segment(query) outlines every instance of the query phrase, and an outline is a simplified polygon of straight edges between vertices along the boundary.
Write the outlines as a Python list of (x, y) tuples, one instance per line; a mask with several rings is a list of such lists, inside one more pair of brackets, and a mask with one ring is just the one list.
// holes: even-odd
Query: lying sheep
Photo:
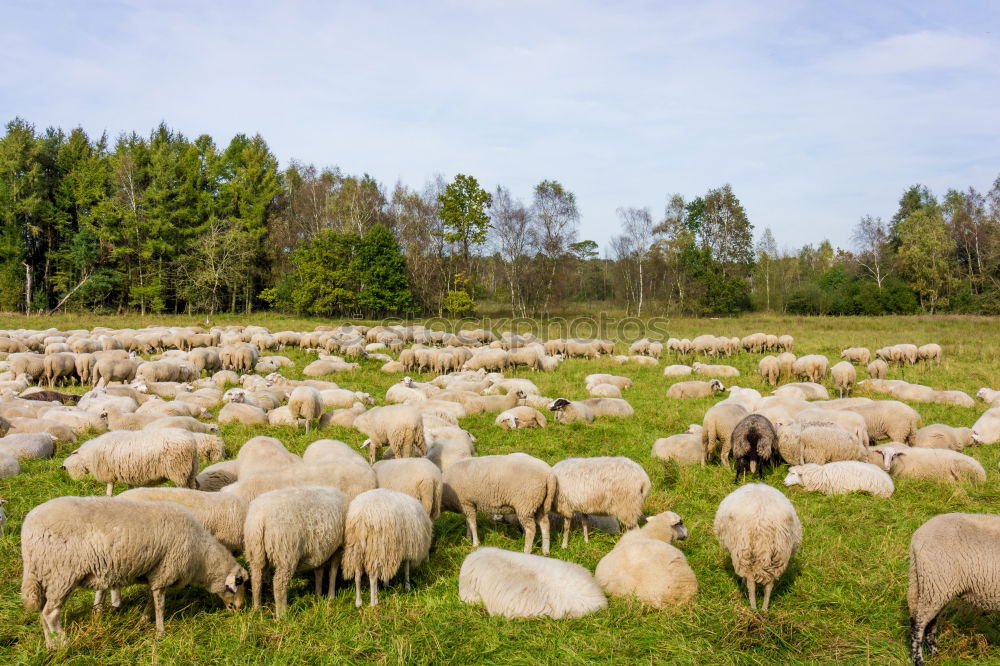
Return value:
[(557, 492), (557, 478), (547, 463), (523, 453), (477, 457), (458, 460), (443, 472), (442, 510), (464, 514), (468, 527), (467, 534), (471, 539), (474, 547), (478, 547), (477, 513), (498, 514), (514, 512), (525, 534), (524, 552), (531, 552), (536, 530), (536, 521), (541, 530), (543, 554), (548, 554), (550, 541), (548, 512), (552, 510)]
[(509, 619), (518, 618), (547, 617), (554, 619), (578, 618), (606, 608), (607, 600), (590, 572), (579, 565), (550, 558), (492, 548), (480, 548), (466, 557), (462, 564), (459, 575), (459, 598), (465, 603), (482, 604), (489, 615), (499, 615)]
[(707, 410), (703, 419), (702, 442), (703, 448), (701, 462), (703, 466), (712, 456), (718, 441), (720, 447), (720, 457), (723, 464), (728, 464), (728, 460), (731, 449), (731, 436), (736, 426), (749, 412), (743, 405), (723, 401), (713, 406)]
[(218, 414), (218, 420), (219, 424), (236, 423), (247, 425), (268, 425), (267, 413), (261, 408), (248, 404), (231, 402), (224, 405)]
[(987, 444), (991, 444), (1000, 441), (1000, 408), (994, 407), (983, 413), (977, 421), (973, 424), (972, 429), (980, 443)]
[(668, 511), (658, 515), (649, 517), (644, 527), (624, 534), (609, 553), (600, 560), (595, 571), (595, 578), (605, 592), (612, 596), (627, 597), (634, 596), (644, 603), (657, 608), (666, 608), (687, 603), (697, 595), (697, 584), (695, 575), (681, 551), (671, 545), (672, 541), (687, 539), (688, 533), (681, 519), (676, 513)]
[(958, 451), (973, 444), (979, 443), (979, 439), (972, 428), (960, 427), (954, 427), (942, 424), (933, 424), (921, 428), (916, 432), (913, 444), (914, 447), (927, 448), (948, 449)]
[(867, 446), (870, 440), (864, 418), (858, 414), (849, 410), (827, 408), (821, 403), (811, 403), (810, 408), (800, 411), (794, 416), (794, 420), (801, 423), (814, 422), (829, 422), (854, 435), (860, 444)]
[(697, 380), (678, 382), (672, 385), (667, 392), (668, 397), (676, 399), (701, 398), (710, 397), (725, 390), (722, 382), (716, 378), (707, 382)]
[(344, 537), (346, 515), (349, 502), (348, 497), (337, 488), (318, 486), (306, 486), (277, 489), (260, 495), (250, 503), (244, 525), (246, 556), (251, 572), (253, 609), (260, 609), (264, 572), (269, 566), (273, 571), (272, 587), (275, 599), (275, 615), (281, 619), (287, 608), (287, 589), (293, 573), (313, 571), (316, 595), (321, 595), (324, 572), (329, 567), (328, 597), (333, 598)]
[(581, 513), (585, 543), (589, 543), (589, 529), (587, 518), (589, 514), (614, 516), (628, 529), (636, 528), (643, 511), (645, 500), (651, 487), (649, 476), (639, 464), (628, 457), (611, 457), (569, 458), (556, 463), (551, 469), (556, 478), (556, 494), (553, 510), (564, 518), (564, 524), (562, 548), (568, 548), (571, 520), (575, 513)]
[(55, 454), (55, 437), (48, 433), (13, 433), (0, 438), (0, 452), (9, 455), (18, 461), (35, 459), (50, 458)]
[(623, 391), (631, 388), (633, 384), (632, 380), (626, 377), (608, 374), (590, 374), (585, 379), (585, 383), (587, 388), (601, 384), (610, 384), (616, 386), (619, 390)]
[(828, 494), (843, 494), (853, 492), (866, 492), (878, 497), (889, 498), (895, 490), (891, 477), (876, 465), (857, 461), (838, 461), (820, 465), (811, 463), (791, 466), (784, 480), (786, 486), (801, 485), (804, 490)]
[(188, 431), (177, 429), (164, 429), (148, 432), (122, 431), (111, 431), (86, 442), (64, 460), (62, 468), (68, 472), (71, 479), (77, 481), (89, 476), (100, 482), (107, 484), (106, 494), (111, 497), (115, 483), (124, 483), (133, 486), (147, 485), (171, 481), (178, 487), (195, 488), (198, 471), (198, 452), (196, 439)]
[(674, 460), (682, 464), (696, 464), (701, 462), (704, 454), (704, 448), (702, 442), (703, 426), (692, 424), (685, 433), (658, 439), (654, 442), (650, 456), (666, 460)]
[(355, 581), (355, 606), (361, 608), (361, 582), (364, 575), (368, 576), (370, 591), (370, 606), (378, 605), (378, 582), (386, 583), (395, 576), (402, 564), (404, 571), (405, 590), (410, 591), (410, 568), (427, 560), (432, 538), (432, 523), (426, 511), (416, 499), (398, 491), (379, 488), (362, 493), (352, 500), (348, 508), (345, 527), (342, 566), (344, 577)]
[(859, 461), (867, 461), (867, 447), (854, 435), (831, 422), (817, 421), (783, 424), (778, 427), (777, 450), (783, 460), (792, 465), (808, 463), (823, 464), (830, 462), (850, 460)]
[(249, 505), (245, 500), (229, 493), (208, 492), (183, 488), (135, 488), (121, 493), (118, 498), (132, 501), (147, 502), (168, 502), (186, 507), (204, 528), (234, 555), (242, 554), (244, 541), (244, 525)]
[(1000, 390), (990, 389), (992, 388), (984, 387), (978, 390), (976, 394), (977, 398), (989, 404), (993, 407), (1000, 406)]
[(367, 463), (344, 458), (332, 462), (304, 463), (278, 467), (261, 471), (247, 477), (241, 472), (238, 482), (221, 490), (229, 492), (250, 501), (269, 491), (292, 486), (302, 486), (311, 485), (336, 487), (351, 498), (378, 486), (375, 473)]
[(592, 411), (584, 402), (570, 401), (564, 398), (559, 398), (549, 403), (548, 410), (555, 412), (556, 421), (563, 424), (567, 424), (575, 422), (593, 422), (595, 417)]
[(737, 424), (731, 436), (732, 453), (734, 457), (736, 473), (734, 483), (738, 483), (741, 472), (752, 472), (754, 464), (759, 477), (763, 479), (765, 466), (771, 464), (778, 452), (777, 437), (773, 426), (768, 419), (758, 414), (750, 414), (745, 417)]
[(596, 417), (630, 417), (634, 415), (634, 409), (626, 400), (618, 398), (591, 398), (579, 402), (590, 409), (591, 413)]
[(848, 396), (856, 381), (856, 372), (854, 367), (849, 361), (842, 361), (834, 365), (831, 371), (831, 377), (835, 388), (837, 388), (840, 398), (844, 398), (846, 393)]
[(495, 425), (507, 430), (526, 428), (543, 428), (547, 426), (547, 421), (542, 413), (530, 406), (523, 405), (512, 408), (500, 413), (495, 420)]
[(674, 364), (666, 366), (662, 374), (665, 376), (683, 376), (692, 374), (693, 370), (692, 366)]
[(319, 428), (325, 428), (333, 425), (345, 428), (353, 428), (354, 422), (358, 416), (366, 411), (365, 405), (357, 401), (349, 408), (338, 409), (325, 413), (320, 417)]
[(440, 516), (442, 488), (442, 472), (433, 462), (425, 458), (401, 458), (378, 461), (373, 467), (379, 488), (386, 488), (402, 492), (418, 500), (432, 520)]
[(374, 464), (379, 448), (389, 445), (395, 457), (426, 456), (426, 442), (424, 436), (422, 416), (419, 410), (409, 405), (390, 405), (370, 409), (357, 417), (354, 422), (354, 427), (369, 437), (363, 445), (368, 447), (369, 462)]
[(611, 384), (598, 384), (594, 385), (588, 385), (587, 390), (590, 395), (595, 397), (620, 398), (622, 394), (620, 389), (616, 386)]
[(915, 666), (923, 666), (923, 645), (925, 640), (933, 655), (937, 652), (936, 637), (937, 624), (941, 611), (953, 598), (958, 597), (984, 610), (995, 610), (1000, 604), (1000, 588), (997, 577), (997, 554), (1000, 550), (1000, 516), (962, 513), (947, 513), (931, 518), (915, 531), (910, 543), (909, 582), (907, 599), (910, 621), (910, 645), (911, 657)]
[[(200, 525), (188, 509), (166, 503), (133, 502), (116, 498), (85, 497), (59, 497), (35, 507), (25, 517), (21, 531), (23, 570), (21, 597), (26, 610), (40, 611), (46, 644), (50, 649), (65, 643), (65, 634), (60, 617), (62, 606), (77, 586), (100, 590), (143, 582), (151, 587), (157, 637), (164, 635), (165, 592), (167, 587), (193, 585), (203, 587), (220, 597), (227, 608), (240, 608), (243, 600), (243, 584), (248, 575), (228, 550)], [(107, 539), (108, 529), (127, 534), (128, 538)]]
[(756, 610), (756, 587), (758, 583), (764, 586), (763, 610), (767, 611), (773, 585), (785, 570), (792, 556), (802, 542), (802, 527), (792, 503), (778, 490), (763, 484), (748, 484), (731, 493), (720, 503), (714, 519), (713, 530), (722, 548), (730, 554), (734, 571), (746, 584), (751, 608)]
[(693, 373), (701, 375), (715, 377), (731, 377), (740, 376), (739, 370), (733, 366), (725, 365), (708, 365), (697, 362), (692, 363)]
[(884, 469), (895, 478), (915, 478), (949, 482), (956, 482), (965, 480), (973, 482), (985, 482), (986, 476), (984, 468), (975, 458), (947, 449), (928, 449), (908, 447), (900, 447), (889, 444), (871, 448), (871, 454), (882, 456)]
[(920, 419), (919, 414), (912, 408), (902, 402), (891, 400), (878, 400), (871, 403), (852, 406), (845, 408), (861, 415), (865, 420), (871, 442), (889, 440), (911, 444), (914, 440)]

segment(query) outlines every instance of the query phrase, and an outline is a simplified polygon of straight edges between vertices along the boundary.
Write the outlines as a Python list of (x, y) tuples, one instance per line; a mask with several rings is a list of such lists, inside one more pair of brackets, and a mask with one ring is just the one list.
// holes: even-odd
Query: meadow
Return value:
[[(678, 401), (665, 397), (672, 379), (661, 376), (667, 353), (659, 366), (617, 365), (608, 359), (565, 361), (555, 373), (507, 372), (507, 376), (529, 377), (549, 397), (585, 398), (584, 376), (598, 371), (631, 376), (635, 386), (624, 394), (637, 412), (633, 418), (564, 426), (551, 421), (546, 429), (503, 431), (489, 414), (465, 418), (460, 425), (477, 436), (479, 455), (523, 451), (552, 463), (573, 456), (625, 455), (643, 464), (653, 481), (646, 515), (672, 509), (684, 519), (691, 536), (679, 544), (699, 580), (696, 602), (673, 611), (658, 611), (626, 599), (611, 599), (609, 609), (581, 619), (512, 621), (491, 617), (457, 599), (457, 576), (462, 560), (472, 549), (460, 515), (444, 513), (435, 525), (430, 560), (415, 571), (411, 593), (395, 580), (381, 595), (378, 607), (354, 608), (352, 587), (342, 584), (335, 600), (318, 599), (311, 593), (311, 579), (297, 578), (291, 590), (289, 614), (279, 622), (271, 610), (226, 612), (219, 601), (200, 590), (170, 590), (167, 595), (166, 637), (158, 641), (143, 616), (148, 590), (139, 585), (125, 590), (122, 610), (91, 614), (92, 594), (78, 590), (64, 607), (70, 645), (48, 653), (45, 649), (38, 616), (23, 609), (19, 594), (21, 567), (19, 529), (25, 512), (57, 495), (101, 495), (103, 484), (71, 481), (59, 464), (76, 445), (62, 446), (54, 459), (25, 462), (22, 474), (0, 482), (10, 524), (0, 542), (0, 661), (7, 663), (407, 663), (568, 664), (597, 662), (702, 664), (849, 663), (900, 664), (908, 662), (906, 591), (909, 541), (913, 531), (931, 516), (952, 511), (995, 513), (1000, 499), (999, 445), (966, 448), (988, 470), (986, 484), (947, 485), (903, 479), (890, 500), (861, 495), (825, 496), (783, 486), (786, 465), (771, 469), (764, 480), (789, 496), (803, 524), (804, 542), (776, 587), (769, 612), (750, 611), (744, 590), (710, 529), (717, 505), (734, 487), (731, 469), (719, 465), (681, 466), (649, 457), (654, 439), (683, 431), (720, 398)], [(693, 337), (700, 333), (740, 336), (757, 331), (795, 336), (795, 354), (822, 353), (835, 362), (844, 347), (936, 342), (945, 350), (942, 364), (890, 368), (889, 377), (975, 394), (980, 386), (1000, 387), (1000, 336), (995, 319), (980, 317), (813, 318), (749, 316), (729, 319), (672, 319), (665, 325), (670, 336)], [(940, 657), (928, 663), (1000, 663), (998, 617), (955, 601), (939, 623)], [(64, 315), (51, 317), (0, 316), (0, 328), (26, 328), (205, 324), (204, 318)], [(231, 455), (248, 437), (268, 433), (297, 453), (322, 436), (358, 445), (365, 437), (336, 427), (318, 431), (226, 425), (220, 429)], [(597, 531), (586, 545), (577, 531), (565, 551), (554, 535), (552, 555), (593, 569), (618, 538)], [(359, 370), (330, 377), (342, 387), (366, 391), (380, 399), (399, 376), (381, 373), (377, 361), (365, 361)], [(986, 408), (914, 403), (924, 423), (970, 426)], [(215, 317), (210, 324), (259, 324), (277, 330), (307, 330), (336, 322), (253, 315), (247, 318)], [(480, 516), (480, 537), (485, 545), (520, 551), (520, 531)], [(742, 353), (728, 360), (744, 375), (729, 383), (767, 390), (755, 371), (760, 354)], [(285, 349), (297, 365), (282, 374), (297, 380), (314, 354)], [(617, 353), (624, 353), (630, 340), (620, 340)]]

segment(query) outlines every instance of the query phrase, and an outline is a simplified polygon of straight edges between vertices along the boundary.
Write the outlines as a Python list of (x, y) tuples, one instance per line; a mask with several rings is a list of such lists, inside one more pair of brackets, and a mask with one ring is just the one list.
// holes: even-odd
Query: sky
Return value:
[(389, 188), (398, 180), (418, 190), (435, 175), (471, 174), (488, 190), (502, 184), (528, 203), (535, 183), (555, 179), (575, 193), (581, 217), (579, 237), (597, 240), (602, 247), (618, 230), (618, 207), (649, 207), (657, 220), (673, 192), (690, 199), (729, 182), (758, 233), (770, 226), (781, 249), (829, 241), (849, 248), (851, 228), (863, 214), (891, 217), (905, 188), (920, 182), (940, 196), (949, 188), (988, 190), (1000, 173), (1000, 2), (872, 1), (868, 2), (722, 1), (718, 2), (509, 0), (422, 1), (150, 2), (2, 0), (0, 27), (0, 122), (20, 116), (38, 127), (84, 128), (90, 135), (149, 132), (162, 121), (191, 138), (207, 132), (222, 146), (236, 133), (262, 134), (284, 167), (292, 159), (374, 176)]

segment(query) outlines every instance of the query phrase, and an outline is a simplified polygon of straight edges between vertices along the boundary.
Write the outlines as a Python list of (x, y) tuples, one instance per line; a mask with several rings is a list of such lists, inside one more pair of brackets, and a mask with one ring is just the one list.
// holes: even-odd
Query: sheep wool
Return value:
[(344, 458), (333, 462), (305, 463), (283, 466), (262, 471), (248, 477), (241, 474), (238, 482), (223, 489), (223, 492), (230, 492), (250, 501), (269, 491), (292, 486), (320, 485), (336, 487), (352, 498), (363, 492), (377, 487), (375, 473), (366, 462)]
[(387, 488), (408, 494), (419, 501), (432, 520), (436, 519), (441, 514), (442, 474), (440, 469), (428, 458), (401, 458), (379, 461), (373, 467), (379, 488)]
[(249, 504), (241, 498), (229, 493), (208, 492), (184, 488), (167, 488), (137, 488), (126, 491), (117, 496), (121, 499), (145, 502), (169, 502), (189, 509), (201, 525), (236, 556), (243, 551), (244, 524)]
[(788, 473), (784, 480), (786, 486), (801, 485), (804, 490), (828, 494), (842, 494), (852, 492), (866, 492), (878, 497), (888, 498), (894, 493), (894, 485), (890, 476), (876, 465), (865, 462), (853, 461), (839, 461), (820, 465), (811, 463), (789, 467)]
[(566, 458), (551, 467), (557, 481), (554, 509), (564, 520), (562, 548), (568, 548), (571, 519), (575, 513), (581, 513), (585, 543), (589, 543), (588, 514), (615, 516), (627, 529), (637, 528), (651, 484), (649, 477), (641, 465), (626, 457)]
[(420, 502), (406, 494), (390, 489), (374, 489), (361, 494), (352, 500), (347, 510), (342, 568), (345, 579), (355, 579), (355, 606), (361, 608), (361, 585), (363, 576), (368, 575), (370, 590), (370, 605), (378, 604), (378, 582), (386, 583), (395, 576), (402, 564), (406, 591), (410, 591), (410, 569), (427, 559), (432, 538), (432, 522)]
[(426, 442), (424, 436), (422, 415), (420, 411), (411, 405), (390, 405), (373, 408), (357, 416), (354, 421), (354, 428), (368, 436), (367, 440), (369, 463), (374, 464), (379, 449), (387, 445), (391, 448), (395, 457), (426, 456)]
[(756, 584), (764, 585), (763, 610), (767, 610), (773, 585), (785, 570), (792, 556), (802, 542), (802, 526), (791, 502), (778, 490), (763, 484), (748, 484), (731, 493), (720, 503), (714, 519), (713, 530), (723, 549), (729, 553), (735, 573), (745, 581), (751, 608), (756, 610)]
[(674, 460), (682, 464), (696, 464), (701, 462), (704, 450), (702, 443), (702, 426), (692, 423), (687, 432), (655, 440), (650, 455), (655, 458), (659, 458), (663, 460)]
[(635, 595), (641, 602), (657, 608), (663, 608), (680, 605), (691, 601), (697, 594), (697, 582), (693, 571), (680, 550), (670, 544), (675, 540), (687, 539), (687, 530), (678, 514), (669, 511), (648, 518), (646, 525), (623, 535), (610, 553), (601, 559), (595, 570), (595, 578), (605, 592), (612, 596), (626, 597)]
[(466, 603), (482, 605), (490, 616), (499, 615), (510, 619), (519, 618), (546, 617), (554, 619), (579, 618), (607, 608), (607, 598), (588, 570), (577, 564), (525, 553), (518, 553), (495, 548), (481, 548), (466, 556), (459, 573), (459, 599)]

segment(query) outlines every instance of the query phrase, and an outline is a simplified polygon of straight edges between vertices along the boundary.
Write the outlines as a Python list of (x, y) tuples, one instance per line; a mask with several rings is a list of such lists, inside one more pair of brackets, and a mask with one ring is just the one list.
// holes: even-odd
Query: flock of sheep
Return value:
[[(120, 604), (120, 588), (141, 581), (151, 588), (157, 631), (162, 635), (166, 588), (188, 585), (202, 586), (236, 609), (249, 583), (254, 608), (261, 607), (264, 578), (269, 574), (278, 617), (286, 613), (288, 584), (295, 572), (312, 572), (316, 594), (333, 594), (338, 577), (354, 581), (357, 607), (366, 577), (372, 606), (378, 603), (378, 590), (401, 571), (408, 590), (411, 569), (429, 558), (433, 522), (443, 511), (463, 514), (473, 547), (479, 547), (478, 515), (519, 523), (524, 533), (524, 553), (481, 547), (466, 558), (459, 573), (458, 597), (503, 617), (579, 617), (607, 607), (607, 595), (633, 597), (659, 609), (689, 602), (698, 592), (695, 574), (674, 542), (688, 536), (681, 517), (670, 511), (641, 520), (652, 482), (640, 464), (625, 457), (570, 458), (551, 465), (525, 453), (477, 456), (475, 436), (459, 425), (465, 416), (490, 412), (503, 430), (548, 427), (548, 416), (560, 424), (633, 416), (626, 398), (631, 378), (597, 373), (586, 378), (587, 400), (542, 395), (532, 380), (503, 375), (519, 368), (553, 372), (565, 358), (611, 358), (616, 364), (658, 365), (661, 355), (725, 357), (741, 352), (766, 353), (757, 367), (767, 385), (787, 381), (769, 395), (721, 382), (741, 374), (733, 365), (667, 364), (665, 377), (701, 376), (672, 383), (665, 393), (671, 400), (727, 395), (685, 432), (655, 441), (650, 455), (684, 464), (735, 463), (736, 478), (787, 462), (785, 485), (828, 494), (858, 491), (889, 498), (899, 477), (982, 483), (987, 475), (978, 461), (960, 452), (967, 445), (1000, 442), (1000, 392), (984, 388), (976, 396), (992, 405), (970, 429), (921, 423), (917, 412), (901, 401), (847, 397), (857, 385), (907, 401), (975, 405), (965, 393), (885, 379), (890, 364), (942, 362), (941, 346), (901, 344), (876, 350), (846, 348), (832, 369), (823, 355), (794, 356), (792, 336), (757, 333), (738, 339), (703, 334), (691, 340), (637, 341), (620, 357), (609, 340), (549, 340), (481, 330), (450, 334), (417, 327), (327, 327), (306, 333), (247, 327), (0, 331), (0, 479), (20, 473), (20, 460), (54, 456), (57, 446), (97, 433), (64, 458), (62, 466), (72, 480), (90, 478), (107, 485), (106, 497), (59, 497), (35, 507), (22, 519), (23, 603), (40, 614), (48, 647), (65, 642), (60, 608), (76, 587), (95, 589), (95, 607)], [(923, 643), (933, 648), (936, 617), (947, 601), (960, 594), (989, 609), (1000, 602), (994, 551), (1000, 543), (1000, 517), (948, 513), (930, 520), (912, 538), (909, 598), (913, 660), (921, 664)], [(803, 538), (803, 527), (789, 498), (764, 483), (748, 483), (727, 496), (717, 509), (712, 530), (747, 588), (751, 608), (757, 608), (757, 584), (763, 587), (762, 609)], [(335, 439), (316, 439), (298, 457), (274, 437), (256, 436), (243, 443), (230, 460), (217, 423), (352, 428), (365, 437), (360, 450)], [(575, 563), (549, 558), (550, 532), (561, 524), (565, 549), (573, 526), (625, 532), (592, 573)], [(366, 392), (341, 387), (323, 376), (354, 371), (360, 359), (378, 360), (384, 373), (434, 372), (430, 383), (406, 378), (390, 387), (381, 406)], [(297, 382), (280, 374), (294, 363), (279, 352), (289, 346), (319, 353)], [(55, 390), (69, 383), (93, 385), (82, 397)], [(933, 557), (946, 546), (968, 557)], [(858, 383), (854, 364), (865, 366), (870, 378)], [(840, 397), (832, 399), (822, 381), (828, 378)], [(530, 554), (539, 531), (542, 556)], [(114, 497), (116, 484), (135, 487)]]

